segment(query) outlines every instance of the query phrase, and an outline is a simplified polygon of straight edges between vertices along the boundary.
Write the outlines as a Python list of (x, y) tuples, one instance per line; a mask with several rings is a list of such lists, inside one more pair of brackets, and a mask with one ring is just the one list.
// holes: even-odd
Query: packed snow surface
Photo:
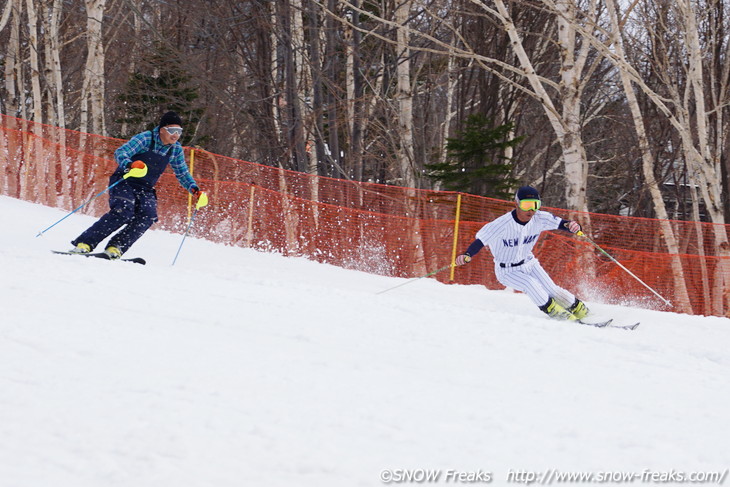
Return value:
[[(505, 485), (524, 472), (726, 472), (730, 464), (730, 320), (588, 303), (593, 312), (624, 323), (642, 321), (638, 330), (601, 329), (549, 320), (523, 294), (421, 279), (380, 295), (403, 280), (347, 270), (298, 258), (215, 244), (194, 236), (187, 238), (175, 266), (171, 265), (182, 235), (151, 230), (127, 254), (147, 258), (148, 266), (50, 254), (50, 249), (70, 249), (69, 241), (95, 220), (76, 213), (41, 237), (35, 235), (66, 213), (2, 196), (0, 208), (0, 485), (10, 487), (104, 487), (377, 486), (428, 471), (441, 472), (437, 484), (486, 483)], [(445, 475), (450, 471), (474, 474), (447, 481)]]

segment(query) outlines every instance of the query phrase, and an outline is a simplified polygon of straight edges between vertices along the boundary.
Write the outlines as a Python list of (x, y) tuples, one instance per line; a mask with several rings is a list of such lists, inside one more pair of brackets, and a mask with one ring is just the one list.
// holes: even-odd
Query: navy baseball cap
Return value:
[(515, 195), (515, 200), (520, 201), (526, 199), (533, 199), (540, 200), (540, 196), (538, 190), (530, 186), (523, 186), (518, 189)]

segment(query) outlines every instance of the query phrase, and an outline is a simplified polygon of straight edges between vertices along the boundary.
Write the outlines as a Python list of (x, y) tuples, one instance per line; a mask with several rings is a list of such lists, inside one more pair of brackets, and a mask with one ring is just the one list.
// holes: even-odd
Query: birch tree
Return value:
[(26, 10), (28, 21), (28, 29), (29, 35), (28, 39), (32, 95), (32, 106), (33, 120), (39, 124), (43, 124), (43, 100), (40, 79), (40, 66), (38, 54), (39, 50), (38, 33), (38, 17), (34, 0), (26, 0)]
[(85, 0), (85, 4), (87, 15), (86, 31), (87, 47), (87, 55), (81, 90), (80, 113), (81, 113), (80, 130), (84, 132), (90, 131), (102, 135), (106, 134), (104, 113), (105, 107), (105, 92), (104, 47), (102, 26), (106, 0)]
[[(626, 69), (621, 69), (619, 73), (633, 121), (642, 161), (642, 170), (659, 222), (663, 237), (666, 243), (669, 253), (673, 255), (671, 262), (673, 279), (676, 293), (675, 306), (679, 311), (691, 313), (692, 309), (685, 282), (681, 261), (679, 257), (679, 246), (669, 219), (659, 183), (654, 175), (655, 165), (654, 155), (651, 150), (642, 112), (630, 77)], [(624, 46), (619, 19), (619, 12), (613, 0), (607, 0), (608, 11), (611, 23), (611, 36), (610, 41), (618, 58), (625, 60)]]
[[(495, 0), (496, 11), (475, 0), (472, 0), (498, 19), (508, 34), (521, 67), (535, 95), (540, 101), (561, 146), (565, 173), (565, 189), (566, 203), (569, 209), (588, 212), (586, 194), (588, 171), (588, 162), (581, 134), (582, 126), (581, 108), (582, 104), (582, 95), (589, 77), (586, 73), (591, 44), (580, 39), (576, 27), (583, 18), (591, 19), (595, 26), (598, 9), (597, 1), (591, 0), (588, 4), (588, 8), (579, 15), (575, 3), (569, 0), (559, 0), (553, 3), (549, 0), (543, 2), (555, 12), (558, 32), (557, 41), (561, 59), (560, 68), (560, 82), (557, 88), (559, 97), (556, 101), (549, 95), (548, 88), (550, 83), (539, 75), (524, 47), (522, 38), (504, 0)], [(556, 102), (563, 106), (560, 112)]]
[[(318, 174), (318, 167), (316, 150), (314, 149), (316, 129), (314, 127), (315, 117), (312, 102), (313, 98), (312, 77), (313, 66), (307, 55), (305, 39), (304, 12), (302, 0), (292, 0), (292, 6), (291, 12), (292, 18), (292, 41), (294, 49), (294, 57), (297, 92), (295, 98), (295, 102), (298, 106), (298, 111), (301, 115), (304, 144), (303, 164), (307, 163), (305, 172), (312, 174)], [(314, 44), (319, 42), (318, 38), (312, 37), (310, 42)], [(317, 178), (312, 178), (313, 182)]]
[(5, 54), (4, 70), (5, 80), (6, 99), (5, 103), (7, 112), (12, 114), (21, 118), (26, 118), (25, 113), (25, 103), (23, 103), (24, 79), (22, 67), (22, 56), (20, 38), (20, 32), (22, 5), (22, 0), (8, 0), (3, 15), (3, 24), (10, 22), (9, 40)]
[[(710, 87), (728, 86), (728, 70), (720, 70), (721, 78), (717, 78), (718, 71), (706, 73), (703, 63), (705, 59), (711, 58), (707, 45), (701, 46), (697, 18), (699, 4), (693, 4), (688, 0), (680, 0), (674, 4), (662, 5), (664, 18), (658, 19), (650, 18), (655, 6), (651, 1), (642, 4), (644, 17), (640, 21), (640, 25), (666, 29), (661, 36), (654, 37), (662, 42), (653, 44), (654, 50), (643, 53), (637, 48), (637, 58), (630, 63), (604, 45), (604, 53), (659, 111), (676, 131), (681, 142), (681, 150), (687, 165), (692, 193), (697, 188), (710, 218), (714, 223), (725, 224), (725, 219), (722, 204), (722, 173), (720, 163), (723, 156), (724, 144), (711, 141), (716, 137), (723, 139), (728, 133), (721, 115), (728, 103), (727, 89), (724, 93), (714, 92)], [(718, 287), (714, 289), (712, 307), (713, 314), (723, 314), (727, 305), (724, 291), (730, 271), (724, 258), (716, 270), (715, 281)], [(726, 232), (722, 224), (714, 227), (714, 247), (720, 257), (730, 257), (730, 246)], [(652, 79), (645, 79), (636, 66), (651, 66)], [(716, 117), (720, 126), (717, 132), (709, 130), (711, 117)], [(686, 57), (677, 60), (677, 52), (686, 53)], [(697, 246), (702, 254), (704, 244)]]
[(46, 7), (49, 12), (44, 14), (44, 24), (48, 27), (44, 30), (48, 33), (44, 41), (46, 56), (45, 62), (46, 68), (46, 80), (49, 99), (47, 115), (51, 124), (55, 125), (61, 128), (65, 128), (66, 124), (65, 105), (61, 60), (60, 22), (63, 4), (63, 0), (54, 0), (51, 4)]
[(399, 0), (395, 8), (394, 19), (397, 25), (396, 34), (396, 54), (397, 92), (396, 97), (398, 104), (398, 134), (399, 138), (398, 155), (398, 164), (402, 185), (408, 187), (416, 187), (416, 183), (414, 163), (413, 136), (413, 101), (410, 71), (410, 29), (405, 28), (409, 20), (413, 0)]

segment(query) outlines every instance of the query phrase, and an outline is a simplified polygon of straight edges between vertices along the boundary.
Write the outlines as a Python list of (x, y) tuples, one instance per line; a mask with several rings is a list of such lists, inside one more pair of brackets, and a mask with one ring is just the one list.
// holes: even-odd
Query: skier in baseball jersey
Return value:
[(532, 251), (542, 230), (562, 230), (576, 234), (581, 228), (579, 223), (562, 219), (545, 211), (540, 211), (541, 202), (539, 192), (530, 186), (525, 186), (518, 189), (515, 196), (515, 209), (485, 225), (477, 232), (476, 238), (464, 253), (456, 257), (456, 265), (464, 265), (485, 246), (489, 247), (494, 259), (496, 278), (504, 285), (526, 293), (541, 310), (553, 318), (565, 320), (580, 320), (588, 314), (588, 309), (583, 302), (568, 291), (556, 285), (539, 263)]

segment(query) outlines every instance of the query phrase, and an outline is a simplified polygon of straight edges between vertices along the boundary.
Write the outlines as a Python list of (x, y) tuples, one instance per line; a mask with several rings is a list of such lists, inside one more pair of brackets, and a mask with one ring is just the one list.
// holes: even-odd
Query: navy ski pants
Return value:
[(154, 189), (124, 181), (110, 189), (109, 194), (110, 211), (70, 243), (74, 245), (81, 243), (86, 243), (93, 249), (100, 243), (123, 226), (125, 227), (113, 236), (107, 246), (115, 246), (124, 254), (157, 220), (157, 201), (156, 194)]

